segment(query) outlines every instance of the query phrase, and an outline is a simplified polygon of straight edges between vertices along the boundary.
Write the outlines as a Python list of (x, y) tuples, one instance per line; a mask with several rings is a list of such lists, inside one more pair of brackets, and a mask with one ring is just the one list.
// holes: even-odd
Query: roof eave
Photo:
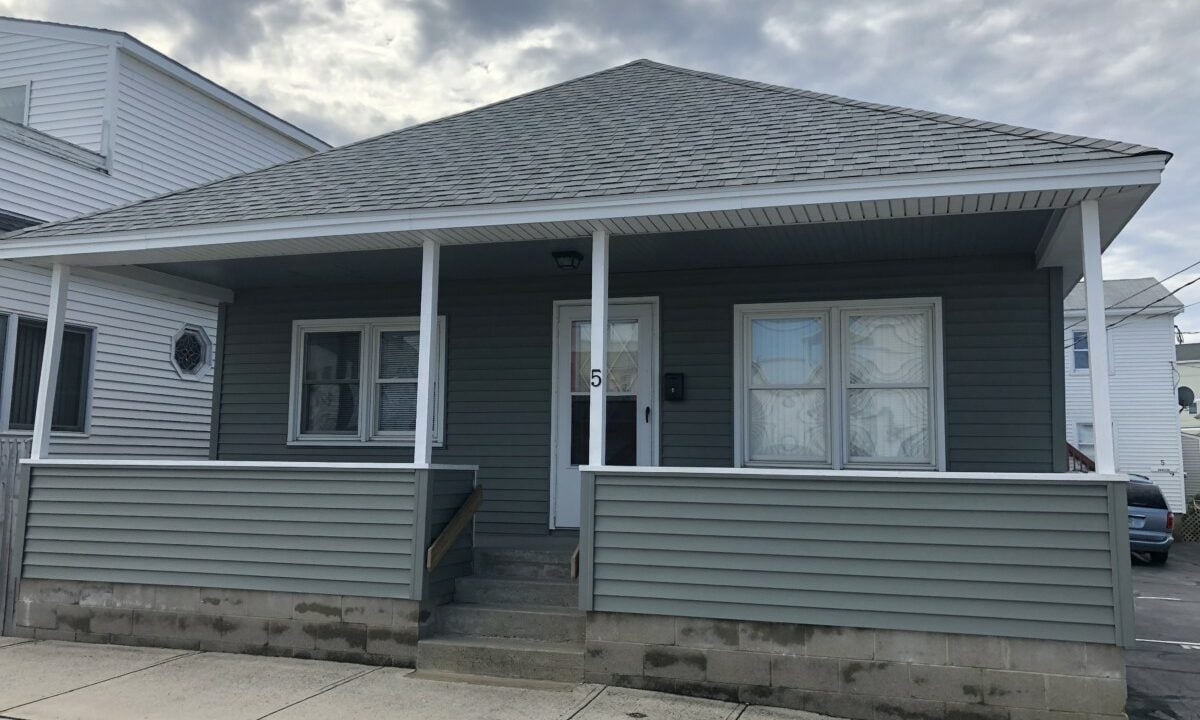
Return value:
[(87, 234), (59, 235), (25, 232), (0, 242), (0, 258), (70, 262), (72, 258), (92, 264), (124, 264), (120, 257), (153, 250), (177, 250), (358, 235), (407, 234), (418, 244), (420, 236), (441, 230), (529, 224), (546, 225), (561, 223), (577, 227), (607, 227), (620, 235), (629, 233), (612, 221), (624, 218), (665, 217), (699, 213), (733, 213), (760, 209), (856, 202), (924, 199), (1008, 193), (1043, 193), (1055, 191), (1087, 191), (1134, 186), (1151, 189), (1159, 183), (1165, 159), (1161, 154), (1136, 157), (961, 171), (950, 171), (674, 191), (570, 199), (379, 212), (287, 217), (262, 220)]

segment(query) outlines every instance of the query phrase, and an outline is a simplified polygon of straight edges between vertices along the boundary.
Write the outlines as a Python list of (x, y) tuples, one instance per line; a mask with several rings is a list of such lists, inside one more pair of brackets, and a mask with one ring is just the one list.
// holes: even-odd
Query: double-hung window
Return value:
[[(29, 431), (34, 427), (46, 331), (45, 320), (0, 313), (0, 356), (3, 360), (0, 382), (0, 430)], [(92, 356), (93, 331), (88, 328), (66, 325), (64, 330), (51, 427), (54, 432), (86, 432)]]
[(1072, 360), (1072, 366), (1075, 371), (1087, 371), (1090, 366), (1088, 336), (1086, 331), (1073, 331), (1071, 340)]
[[(297, 321), (293, 326), (292, 383), (289, 442), (293, 444), (347, 445), (365, 443), (411, 445), (415, 438), (419, 318), (374, 318), (370, 319)], [(433, 442), (442, 443), (444, 422), (440, 399), (444, 378), (444, 320), (439, 318), (436, 327), (432, 413), (434, 422)]]
[(741, 465), (822, 467), (937, 468), (942, 466), (939, 307), (935, 299), (906, 299), (853, 302), (755, 305), (737, 306), (736, 363), (737, 367), (736, 444)]

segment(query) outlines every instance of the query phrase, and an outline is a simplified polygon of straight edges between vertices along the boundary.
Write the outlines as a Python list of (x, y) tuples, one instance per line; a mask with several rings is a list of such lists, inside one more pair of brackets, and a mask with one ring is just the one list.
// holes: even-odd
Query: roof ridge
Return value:
[(214, 179), (201, 184), (180, 188), (149, 197), (137, 199), (127, 203), (98, 209), (87, 213), (28, 227), (6, 234), (0, 233), (0, 238), (6, 240), (18, 237), (35, 230), (39, 232), (66, 223), (89, 218), (112, 211), (125, 209), (166, 197), (184, 195), (221, 183), (254, 175), (302, 161), (351, 148), (409, 131), (430, 126), (437, 123), (541, 93), (600, 75), (616, 71), (633, 65), (652, 61), (641, 59), (601, 70), (522, 93), (487, 104), (382, 133), (338, 146), (324, 149), (305, 156), (295, 158), (245, 172)]
[(1130, 156), (1159, 153), (1171, 156), (1169, 152), (1155, 147), (1078, 135), (1071, 135), (929, 111), (853, 99), (842, 96), (750, 80), (677, 66), (641, 58), (633, 63), (682, 74), (769, 91), (782, 93), (828, 103), (859, 108), (940, 122), (957, 126), (986, 130), (1017, 137), (1038, 139), (1069, 146), (1108, 150)]

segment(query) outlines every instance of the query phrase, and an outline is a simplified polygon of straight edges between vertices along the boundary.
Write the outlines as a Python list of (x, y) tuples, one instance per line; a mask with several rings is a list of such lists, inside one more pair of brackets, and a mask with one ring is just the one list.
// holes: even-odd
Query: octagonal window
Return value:
[(172, 350), (172, 362), (179, 373), (185, 377), (199, 377), (210, 365), (211, 346), (207, 336), (201, 328), (185, 327), (177, 333), (174, 339)]

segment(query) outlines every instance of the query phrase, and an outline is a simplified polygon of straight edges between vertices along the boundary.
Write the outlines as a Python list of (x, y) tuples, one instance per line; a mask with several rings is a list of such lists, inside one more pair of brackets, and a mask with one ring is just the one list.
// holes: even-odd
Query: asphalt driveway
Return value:
[(1128, 699), (1126, 712), (1131, 720), (1200, 720), (1200, 543), (1186, 543), (1173, 546), (1169, 561), (1163, 566), (1146, 565), (1135, 559), (1133, 565), (1137, 638), (1136, 648), (1127, 652)]

